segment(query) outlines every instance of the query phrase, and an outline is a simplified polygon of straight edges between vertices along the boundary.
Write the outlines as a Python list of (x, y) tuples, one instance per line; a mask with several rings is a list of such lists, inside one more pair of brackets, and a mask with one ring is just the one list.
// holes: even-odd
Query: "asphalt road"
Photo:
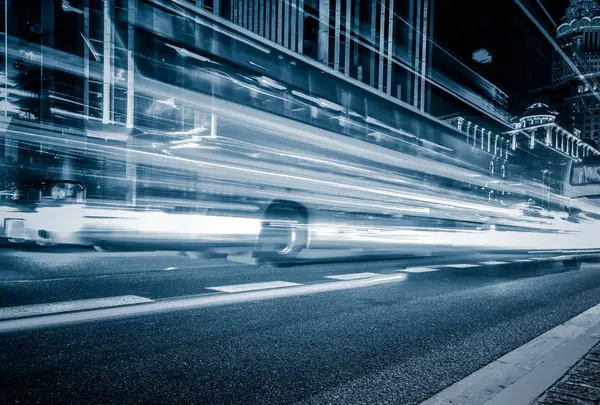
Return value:
[[(175, 302), (192, 297), (223, 299), (221, 303), (81, 322), (0, 334), (0, 403), (187, 403), (416, 404), (497, 358), (600, 302), (600, 264), (584, 264), (580, 270), (565, 271), (559, 264), (542, 269), (530, 263), (516, 263), (510, 259), (470, 268), (462, 257), (317, 264), (281, 268), (233, 264), (221, 259), (202, 261), (172, 253), (106, 254), (83, 251), (59, 253), (0, 251), (0, 308), (124, 295), (144, 297), (156, 303)], [(279, 297), (258, 292), (252, 299), (235, 301), (241, 293), (228, 293), (211, 287), (282, 281), (300, 286), (275, 289), (298, 292)], [(382, 276), (404, 275), (379, 284), (361, 283), (310, 293), (300, 288), (347, 285), (334, 275), (371, 273)], [(470, 264), (488, 259), (469, 258)]]

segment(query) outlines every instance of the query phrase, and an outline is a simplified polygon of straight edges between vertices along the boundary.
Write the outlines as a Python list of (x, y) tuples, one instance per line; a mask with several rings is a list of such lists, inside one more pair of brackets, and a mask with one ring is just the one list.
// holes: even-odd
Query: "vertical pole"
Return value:
[(248, 0), (248, 7), (247, 14), (248, 12), (247, 20), (248, 22), (247, 29), (251, 31), (253, 30), (253, 2), (256, 0)]
[(339, 67), (340, 53), (340, 36), (341, 14), (341, 0), (336, 0), (335, 6), (334, 41), (334, 70), (339, 71), (340, 65)]
[(134, 50), (135, 20), (136, 5), (134, 0), (128, 0), (128, 35), (127, 44), (128, 48), (127, 53), (127, 107), (126, 128), (130, 129), (134, 127), (134, 85), (135, 73), (134, 58), (133, 54)]
[[(202, 37), (201, 26), (195, 23), (194, 28), (195, 46), (200, 48), (202, 44)], [(203, 112), (194, 109), (194, 128), (199, 128), (203, 126)], [(242, 4), (242, 0), (238, 0), (238, 8), (234, 14), (239, 18), (235, 22), (241, 25), (241, 13), (243, 5)], [(196, 0), (196, 6), (201, 8), (202, 0)], [(233, 1), (236, 2), (236, 0)]]
[(290, 0), (288, 1), (293, 1), (293, 4), (291, 10), (291, 21), (290, 44), (290, 48), (292, 51), (296, 51), (297, 41), (297, 24), (298, 12), (296, 2), (297, 4), (297, 0)]
[[(387, 77), (387, 94), (391, 96), (392, 84), (392, 73), (394, 69), (393, 56), (393, 49), (394, 37), (393, 33), (394, 27), (394, 20), (395, 16), (394, 9), (394, 0), (389, 0), (389, 10), (388, 33), (388, 47), (387, 52), (388, 56), (387, 60), (388, 62)], [(400, 94), (397, 94), (396, 98), (400, 98)]]
[[(359, 26), (360, 20), (360, 0), (355, 0), (354, 3), (355, 8), (354, 9), (354, 19), (353, 28), (355, 38), (360, 38), (360, 24)], [(358, 66), (359, 61), (358, 44), (359, 43), (355, 43), (353, 55), (353, 65)]]
[(513, 151), (516, 150), (516, 134), (513, 133), (512, 136), (512, 141), (511, 148)]
[(85, 41), (89, 41), (89, 0), (84, 0), (84, 12), (83, 16), (84, 20), (84, 30), (83, 34), (85, 39), (84, 42), (84, 53), (83, 58), (84, 72), (84, 93), (83, 100), (84, 114), (86, 121), (88, 118), (90, 113), (89, 108), (89, 80), (90, 74), (89, 53), (90, 51)]
[(385, 52), (384, 48), (385, 44), (385, 21), (386, 11), (385, 0), (382, 0), (380, 10), (380, 31), (379, 46), (378, 59), (379, 63), (378, 76), (378, 90), (383, 92), (384, 72), (384, 58)]
[(277, 43), (282, 46), (283, 40), (283, 25), (284, 27), (283, 18), (283, 1), (285, 0), (278, 0), (278, 9), (277, 28), (278, 26), (277, 33)]
[(299, 0), (299, 10), (298, 15), (299, 13), (298, 30), (298, 40), (297, 51), (299, 54), (303, 54), (304, 29), (304, 0)]
[(277, 17), (277, 6), (278, 0), (270, 0), (271, 4), (270, 11), (271, 9), (270, 24), (270, 40), (274, 42), (276, 41), (276, 37)]
[(346, 8), (345, 31), (345, 42), (344, 65), (344, 74), (349, 77), (350, 71), (350, 43), (351, 33), (351, 11), (352, 9), (351, 4), (351, 0), (346, 0)]
[(329, 0), (320, 0), (319, 5), (319, 22), (318, 45), (318, 60), (322, 63), (328, 66), (329, 54), (328, 56), (329, 46)]
[(290, 26), (290, 1), (292, 0), (283, 0), (284, 2), (283, 28), (284, 31), (283, 36), (284, 40), (283, 41), (283, 45), (285, 48), (289, 48)]
[(4, 34), (5, 50), (4, 48), (5, 53), (4, 58), (5, 56), (5, 104), (4, 115), (8, 117), (8, 42), (9, 38), (8, 33), (8, 0), (5, 0), (4, 9), (4, 25), (5, 27)]
[[(434, 4), (435, 0), (429, 0), (428, 7), (430, 11), (427, 22), (429, 27), (428, 38), (434, 38), (434, 10), (435, 12)], [(426, 54), (428, 59), (427, 58), (426, 68), (424, 73), (427, 77), (431, 77), (433, 54), (433, 42), (428, 39), (428, 44), (427, 48), (428, 50)], [(430, 89), (425, 95), (425, 110), (428, 112), (432, 111), (430, 107), (432, 95), (431, 94), (431, 84)]]
[(110, 122), (111, 92), (111, 37), (112, 37), (110, 16), (111, 6), (111, 0), (105, 0), (103, 10), (103, 90), (103, 111), (102, 120), (103, 124), (107, 124)]
[(259, 1), (262, 1), (260, 0), (254, 0), (253, 19), (253, 32), (258, 34), (259, 32)]
[[(414, 32), (415, 26), (414, 21), (414, 4), (415, 0), (409, 0), (409, 17), (407, 26), (408, 34), (408, 58), (412, 66), (414, 66), (414, 45), (413, 47), (414, 39)], [(408, 70), (407, 71), (407, 81), (406, 83), (407, 103), (413, 103), (413, 86), (412, 81), (415, 75)]]
[(270, 11), (270, 0), (263, 0), (260, 4), (264, 7), (263, 16), (264, 14), (263, 30), (263, 34), (262, 34), (265, 38), (269, 38), (269, 34), (270, 32), (269, 27), (270, 27), (269, 23)]
[(265, 16), (266, 18), (265, 11), (265, 0), (259, 0), (259, 34), (260, 36), (264, 36), (265, 24)]
[[(371, 20), (371, 40), (375, 49), (376, 40), (376, 33), (377, 17), (376, 13), (377, 7), (377, 1), (372, 1)], [(375, 62), (376, 54), (375, 50), (371, 51), (370, 72), (370, 83), (369, 81), (371, 87), (375, 87)]]
[(413, 106), (419, 109), (419, 80), (421, 80), (419, 73), (420, 69), (419, 67), (420, 53), (421, 55), (420, 46), (421, 44), (420, 35), (422, 35), (421, 30), (421, 0), (417, 0), (417, 7), (415, 23), (412, 28), (415, 32), (415, 39), (414, 60), (413, 65), (416, 72), (415, 75), (413, 95)]
[(423, 0), (424, 4), (423, 15), (422, 42), (421, 53), (422, 51), (421, 62), (420, 81), (421, 85), (420, 106), (421, 111), (425, 112), (425, 97), (426, 77), (427, 73), (428, 35), (428, 0)]
[(230, 4), (231, 12), (231, 21), (235, 24), (239, 23), (238, 22), (238, 14), (237, 1), (235, 0), (231, 0)]

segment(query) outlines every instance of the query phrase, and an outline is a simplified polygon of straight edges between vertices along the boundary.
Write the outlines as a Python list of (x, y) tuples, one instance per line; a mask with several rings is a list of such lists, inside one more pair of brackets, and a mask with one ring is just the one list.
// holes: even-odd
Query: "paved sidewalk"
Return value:
[(600, 404), (600, 342), (594, 347), (558, 381), (535, 401), (533, 405), (596, 405)]

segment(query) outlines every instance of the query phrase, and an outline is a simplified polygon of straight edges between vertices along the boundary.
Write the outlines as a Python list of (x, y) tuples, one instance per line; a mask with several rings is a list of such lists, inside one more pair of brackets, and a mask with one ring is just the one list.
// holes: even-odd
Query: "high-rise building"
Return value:
[(571, 0), (556, 32), (556, 39), (561, 51), (556, 51), (554, 56), (552, 84), (560, 98), (565, 100), (562, 107), (562, 114), (566, 119), (565, 124), (582, 130), (582, 139), (597, 142), (600, 136), (600, 96), (596, 77), (600, 72), (600, 6), (597, 0)]

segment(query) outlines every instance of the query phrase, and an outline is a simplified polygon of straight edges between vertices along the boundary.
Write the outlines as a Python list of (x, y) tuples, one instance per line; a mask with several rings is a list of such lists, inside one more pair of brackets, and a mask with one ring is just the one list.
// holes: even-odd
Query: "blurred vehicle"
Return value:
[[(341, 249), (390, 254), (420, 254), (439, 251), (520, 249), (530, 251), (538, 245), (537, 232), (551, 234), (574, 228), (560, 217), (530, 202), (519, 208), (525, 193), (534, 192), (546, 196), (547, 191), (526, 186), (516, 189), (511, 182), (494, 178), (444, 163), (404, 153), (395, 147), (390, 137), (384, 146), (312, 127), (263, 112), (229, 104), (220, 110), (219, 134), (211, 134), (209, 129), (199, 127), (193, 132), (137, 134), (129, 139), (127, 162), (130, 178), (135, 179), (134, 201), (140, 220), (113, 220), (95, 223), (83, 231), (91, 245), (135, 245), (147, 248), (185, 247), (214, 251), (227, 250), (238, 253), (248, 251), (260, 261), (277, 262), (301, 259), (311, 252)], [(496, 189), (501, 198), (490, 198), (488, 183)], [(519, 233), (519, 238), (494, 234), (502, 232)]]
[(57, 244), (82, 244), (76, 233), (79, 213), (76, 208), (86, 202), (86, 187), (81, 181), (67, 180), (42, 180), (25, 185), (20, 188), (10, 191), (10, 198), (4, 199), (1, 206), (3, 217), (3, 236), (11, 243), (34, 243), (45, 246)]

